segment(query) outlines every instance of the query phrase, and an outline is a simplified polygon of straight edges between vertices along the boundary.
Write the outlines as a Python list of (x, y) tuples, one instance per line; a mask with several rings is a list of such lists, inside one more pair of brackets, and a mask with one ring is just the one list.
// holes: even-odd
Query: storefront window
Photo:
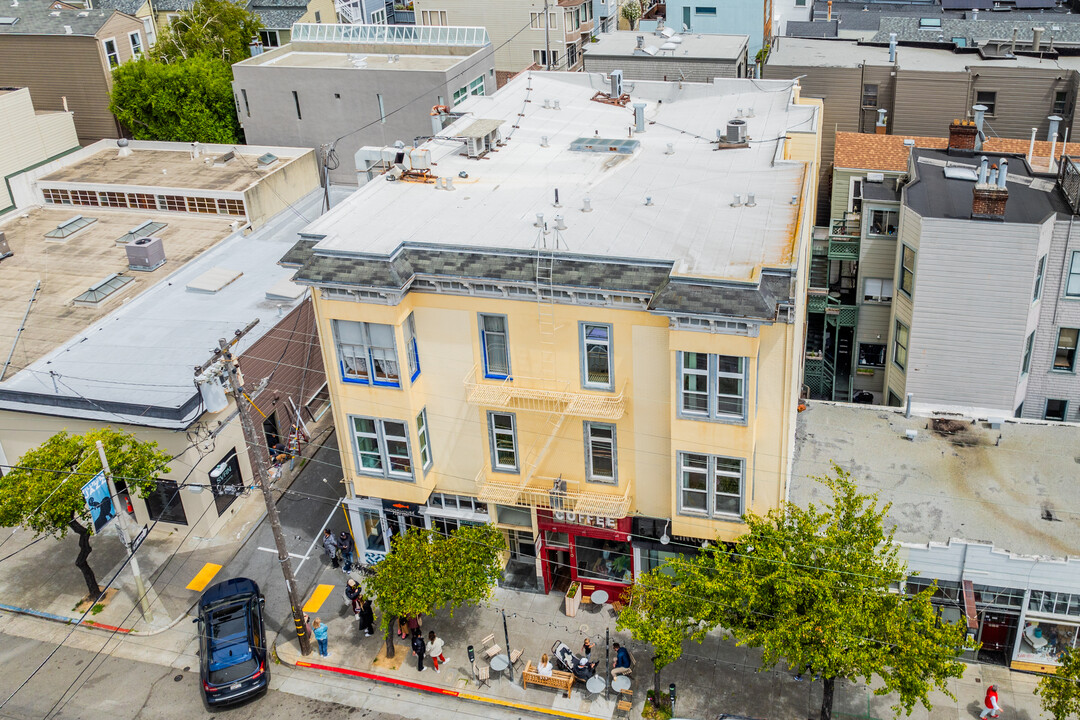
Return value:
[(579, 536), (575, 538), (576, 545), (577, 573), (579, 578), (624, 583), (632, 583), (632, 549), (630, 543)]
[(445, 536), (449, 536), (453, 532), (463, 526), (480, 524), (477, 523), (465, 521), (454, 518), (435, 516), (430, 516), (431, 522), (431, 529)]
[(501, 524), (511, 525), (531, 528), (532, 524), (531, 513), (525, 509), (510, 506), (496, 505), (497, 513), (497, 522)]
[(385, 539), (382, 531), (380, 519), (380, 513), (376, 510), (361, 510), (356, 513), (360, 519), (360, 523), (364, 539), (365, 549), (370, 552), (375, 552), (386, 553), (386, 548)]
[(569, 534), (564, 532), (546, 531), (545, 536), (546, 543), (549, 547), (568, 548), (569, 546)]
[(1077, 625), (1065, 624), (1033, 619), (1026, 621), (1016, 659), (1018, 660), (1043, 663), (1048, 662), (1060, 663), (1060, 656), (1067, 649), (1075, 646), (1077, 635)]
[(960, 583), (953, 581), (941, 580), (919, 577), (908, 577), (905, 583), (907, 593), (912, 595), (917, 594), (930, 587), (936, 585), (936, 589), (932, 596), (933, 600), (945, 600), (955, 602), (960, 602), (961, 596)]
[[(681, 555), (680, 553), (654, 549), (642, 549), (641, 555), (642, 566), (638, 572), (644, 573), (660, 567), (667, 561)], [(673, 575), (673, 572), (665, 568), (660, 571), (665, 574)]]
[(1028, 610), (1035, 612), (1061, 615), (1080, 616), (1080, 595), (1056, 592), (1032, 590), (1029, 601)]
[(1022, 608), (1024, 596), (1024, 590), (1016, 588), (1008, 588), (973, 584), (976, 602), (981, 604)]

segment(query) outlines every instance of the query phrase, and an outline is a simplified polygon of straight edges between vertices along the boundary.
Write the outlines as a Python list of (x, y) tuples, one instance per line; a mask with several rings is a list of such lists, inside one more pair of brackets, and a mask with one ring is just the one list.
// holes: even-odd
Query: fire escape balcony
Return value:
[(473, 405), (519, 411), (543, 413), (551, 415), (579, 417), (595, 419), (614, 420), (620, 419), (625, 411), (625, 401), (623, 393), (592, 393), (570, 388), (570, 383), (517, 376), (503, 380), (484, 378), (482, 369), (479, 365), (474, 367), (464, 381), (468, 402)]
[[(476, 478), (478, 500), (483, 502), (612, 518), (621, 518), (627, 515), (630, 504), (630, 484), (620, 493), (606, 493), (584, 490), (585, 482), (566, 481), (566, 490), (562, 492), (553, 491), (555, 478), (538, 476), (532, 478), (533, 482), (523, 481), (514, 476), (500, 477), (489, 474), (483, 469)], [(612, 486), (613, 492), (618, 489)]]

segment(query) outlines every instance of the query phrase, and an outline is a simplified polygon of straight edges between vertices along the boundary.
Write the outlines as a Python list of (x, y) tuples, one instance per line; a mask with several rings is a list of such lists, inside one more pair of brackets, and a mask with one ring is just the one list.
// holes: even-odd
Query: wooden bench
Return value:
[(571, 697), (571, 693), (574, 680), (574, 676), (570, 673), (553, 669), (551, 677), (538, 674), (531, 661), (528, 661), (525, 669), (522, 675), (523, 681), (523, 685), (526, 689), (530, 684), (559, 689), (564, 691), (567, 698)]

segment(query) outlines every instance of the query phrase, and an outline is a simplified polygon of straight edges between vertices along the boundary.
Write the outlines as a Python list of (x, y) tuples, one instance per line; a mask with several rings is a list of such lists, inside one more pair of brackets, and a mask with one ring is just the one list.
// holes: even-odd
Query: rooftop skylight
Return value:
[(121, 274), (112, 274), (100, 282), (92, 286), (85, 292), (76, 297), (73, 301), (75, 305), (83, 307), (95, 307), (99, 305), (109, 297), (132, 281), (132, 277)]
[(96, 218), (81, 216), (75, 216), (62, 223), (53, 230), (45, 233), (45, 238), (56, 240), (65, 240), (69, 238), (80, 230), (97, 221)]
[(147, 221), (130, 230), (124, 235), (117, 239), (117, 244), (121, 245), (125, 245), (134, 241), (141, 237), (153, 236), (157, 232), (167, 226), (167, 223), (152, 221)]

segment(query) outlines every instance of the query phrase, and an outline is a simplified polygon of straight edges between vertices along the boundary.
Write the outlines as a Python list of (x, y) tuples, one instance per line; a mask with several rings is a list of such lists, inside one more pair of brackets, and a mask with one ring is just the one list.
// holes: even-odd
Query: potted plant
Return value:
[(580, 582), (574, 580), (570, 585), (567, 591), (565, 601), (565, 612), (568, 617), (575, 617), (581, 602), (582, 594), (582, 587)]

